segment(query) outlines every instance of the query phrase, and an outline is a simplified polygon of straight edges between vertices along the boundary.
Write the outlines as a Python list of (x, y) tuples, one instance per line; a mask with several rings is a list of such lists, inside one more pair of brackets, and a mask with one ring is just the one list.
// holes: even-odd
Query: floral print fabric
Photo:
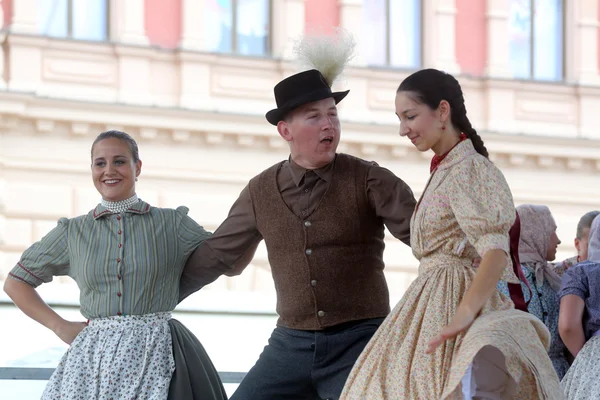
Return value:
[(457, 145), (441, 163), (431, 177), (413, 216), (411, 226), (411, 244), (415, 257), (420, 261), (418, 278), (412, 283), (398, 304), (382, 324), (357, 361), (346, 383), (340, 400), (427, 399), (463, 399), (461, 381), (477, 355), (485, 346), (493, 346), (501, 352), (505, 360), (504, 368), (517, 385), (517, 399), (562, 399), (560, 384), (547, 354), (550, 339), (549, 334), (543, 323), (533, 316), (514, 309), (513, 302), (496, 291), (467, 332), (445, 342), (432, 354), (424, 354), (428, 344), (451, 319), (475, 275), (472, 259), (492, 249), (502, 249), (507, 255), (503, 279), (514, 283), (518, 282), (509, 259), (509, 231), (515, 219), (515, 210), (510, 190), (500, 171), (485, 158), (476, 153), (470, 140), (465, 140)]
[(117, 316), (91, 320), (88, 326), (81, 331), (63, 357), (50, 379), (42, 396), (42, 400), (152, 400), (167, 399), (171, 377), (175, 368), (172, 351), (171, 333), (168, 323), (171, 313), (157, 313), (139, 316)]

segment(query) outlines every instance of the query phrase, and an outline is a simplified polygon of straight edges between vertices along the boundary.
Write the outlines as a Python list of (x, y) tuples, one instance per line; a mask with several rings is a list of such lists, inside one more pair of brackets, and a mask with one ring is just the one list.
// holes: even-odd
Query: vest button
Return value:
[(317, 281), (316, 280), (312, 280), (311, 283), (311, 284), (314, 288), (317, 284)]
[(306, 227), (309, 227), (313, 224), (309, 221), (305, 221), (304, 224)]
[(310, 255), (312, 254), (312, 250), (310, 249), (306, 249), (305, 253), (307, 254), (305, 255)]
[(325, 312), (323, 311), (318, 311), (317, 315), (320, 317), (324, 317), (325, 316)]

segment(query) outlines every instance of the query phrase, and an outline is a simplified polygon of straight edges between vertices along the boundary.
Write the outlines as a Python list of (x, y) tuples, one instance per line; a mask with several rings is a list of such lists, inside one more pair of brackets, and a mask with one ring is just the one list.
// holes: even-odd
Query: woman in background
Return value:
[(587, 260), (569, 268), (563, 276), (559, 293), (560, 301), (559, 328), (560, 336), (575, 359), (568, 372), (561, 382), (568, 400), (600, 399), (600, 381), (598, 377), (600, 373), (600, 333), (600, 215), (594, 219), (590, 230)]
[[(561, 243), (556, 232), (557, 226), (548, 206), (524, 204), (517, 207), (517, 212), (520, 218), (521, 228), (519, 247), (519, 257), (522, 271), (526, 281), (521, 283), (525, 298), (528, 303), (528, 311), (542, 321), (549, 330), (551, 337), (550, 347), (548, 353), (560, 380), (565, 375), (569, 367), (566, 355), (566, 348), (560, 337), (558, 330), (559, 300), (556, 294), (560, 287), (561, 279), (557, 274), (550, 263), (556, 258), (557, 247)], [(505, 282), (500, 282), (498, 287), (505, 295), (509, 292)]]

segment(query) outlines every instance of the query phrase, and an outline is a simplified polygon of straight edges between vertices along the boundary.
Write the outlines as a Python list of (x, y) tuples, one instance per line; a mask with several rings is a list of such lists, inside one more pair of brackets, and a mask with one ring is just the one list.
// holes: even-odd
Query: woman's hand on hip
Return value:
[(87, 322), (74, 322), (63, 320), (58, 324), (54, 330), (54, 333), (63, 341), (69, 345), (71, 345), (79, 333), (87, 326)]

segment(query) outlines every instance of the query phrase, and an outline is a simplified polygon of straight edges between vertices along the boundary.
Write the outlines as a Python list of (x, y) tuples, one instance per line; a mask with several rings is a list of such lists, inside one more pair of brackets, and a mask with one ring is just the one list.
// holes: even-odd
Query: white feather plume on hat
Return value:
[(305, 68), (318, 70), (323, 76), (330, 87), (341, 74), (348, 63), (354, 56), (354, 52), (356, 43), (352, 34), (345, 30), (341, 29), (337, 29), (334, 35), (306, 35), (296, 42), (293, 50), (299, 64)]

